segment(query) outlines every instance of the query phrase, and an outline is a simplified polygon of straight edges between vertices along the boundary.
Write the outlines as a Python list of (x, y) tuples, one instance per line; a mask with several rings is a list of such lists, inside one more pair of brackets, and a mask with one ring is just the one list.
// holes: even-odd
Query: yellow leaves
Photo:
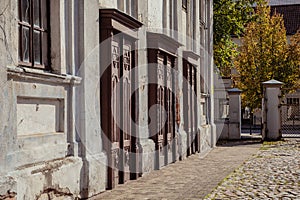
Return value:
[(295, 66), (299, 66), (300, 68), (300, 30), (298, 30), (298, 31), (291, 39), (290, 50), (290, 54), (291, 60), (293, 60)]
[[(291, 45), (289, 46), (287, 42), (286, 33), (283, 17), (282, 15), (276, 14), (274, 16), (270, 16), (270, 7), (264, 4), (257, 6), (257, 11), (258, 17), (257, 21), (249, 23), (246, 28), (244, 37), (242, 41), (242, 45), (240, 48), (240, 53), (234, 64), (235, 64), (238, 74), (234, 76), (236, 86), (244, 90), (244, 94), (243, 98), (245, 105), (255, 108), (260, 107), (262, 95), (261, 83), (274, 78), (287, 84), (287, 86), (291, 86), (296, 83), (299, 78), (300, 70), (299, 72), (300, 62), (300, 32), (291, 39)], [(295, 70), (296, 67), (299, 70)]]

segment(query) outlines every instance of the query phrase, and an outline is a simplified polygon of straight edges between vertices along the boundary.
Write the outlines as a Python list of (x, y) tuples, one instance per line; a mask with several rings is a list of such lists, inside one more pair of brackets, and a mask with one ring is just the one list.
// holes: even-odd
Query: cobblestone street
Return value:
[(107, 199), (175, 199), (202, 199), (214, 189), (218, 184), (221, 181), (244, 162), (257, 152), (261, 145), (256, 143), (244, 144), (236, 143), (232, 144), (230, 143), (226, 145), (219, 146), (213, 150), (203, 158), (198, 155), (194, 155), (185, 160), (168, 166), (158, 171), (154, 171), (135, 181), (131, 181), (123, 185), (119, 185), (111, 191), (107, 191), (92, 199), (94, 200)]
[(300, 139), (291, 139), (285, 141), (265, 143), (257, 154), (250, 159), (242, 166), (224, 180), (212, 193), (206, 200), (213, 199), (300, 199)]

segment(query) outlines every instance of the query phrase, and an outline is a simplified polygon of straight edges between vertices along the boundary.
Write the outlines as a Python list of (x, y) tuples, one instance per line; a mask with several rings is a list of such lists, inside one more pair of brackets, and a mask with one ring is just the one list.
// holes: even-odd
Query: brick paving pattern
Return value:
[(219, 146), (214, 149), (208, 154), (204, 158), (197, 155), (190, 156), (190, 157), (183, 161), (177, 162), (157, 171), (154, 171), (135, 181), (131, 181), (123, 185), (119, 185), (113, 190), (104, 192), (96, 197), (92, 198), (92, 200), (109, 199), (135, 199), (139, 200), (154, 199), (203, 199), (208, 194), (227, 176), (244, 162), (257, 152), (261, 145), (254, 143), (241, 145), (239, 144), (231, 144)]
[(284, 141), (265, 143), (258, 153), (250, 159), (222, 182), (208, 197), (207, 200), (214, 199), (267, 199), (282, 200), (296, 199), (300, 200), (300, 139), (287, 139)]

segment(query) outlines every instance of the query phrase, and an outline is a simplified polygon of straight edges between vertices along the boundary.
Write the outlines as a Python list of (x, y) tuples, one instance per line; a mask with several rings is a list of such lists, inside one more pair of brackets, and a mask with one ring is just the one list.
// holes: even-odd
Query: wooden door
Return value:
[(149, 86), (149, 100), (148, 104), (150, 109), (154, 105), (159, 105), (155, 111), (156, 116), (154, 120), (155, 120), (155, 127), (151, 127), (152, 130), (150, 130), (152, 137), (150, 137), (154, 140), (156, 149), (155, 160), (155, 169), (158, 169), (176, 160), (176, 142), (174, 142), (175, 134), (175, 98), (173, 87), (174, 89), (174, 76), (172, 70), (174, 66), (174, 58), (166, 53), (156, 50), (149, 50), (148, 55), (149, 63), (157, 63), (157, 68), (153, 71), (149, 71), (149, 76), (154, 76), (158, 84), (153, 84)]
[(166, 88), (165, 95), (165, 103), (166, 117), (167, 119), (165, 127), (165, 147), (166, 151), (165, 158), (165, 163), (167, 164), (171, 163), (175, 161), (174, 153), (176, 147), (172, 145), (176, 142), (174, 142), (175, 134), (175, 109), (174, 80), (173, 69), (174, 63), (174, 59), (170, 56), (166, 55), (165, 58), (166, 65), (165, 72), (165, 84)]
[[(120, 88), (116, 87), (121, 84), (120, 83), (120, 75), (121, 77), (120, 70), (121, 63), (120, 54), (121, 50), (120, 46), (120, 42), (118, 38), (114, 38), (114, 39), (111, 46), (112, 53), (111, 58), (112, 56), (111, 71), (111, 82), (110, 86), (111, 92), (111, 99), (107, 99), (106, 101), (111, 101), (112, 116), (110, 116), (111, 126), (111, 132), (106, 133), (108, 134), (112, 134), (107, 136), (110, 138), (112, 144), (109, 150), (111, 154), (110, 156), (112, 160), (111, 166), (112, 165), (111, 173), (109, 179), (112, 179), (112, 183), (114, 188), (114, 185), (119, 183), (119, 172), (120, 164), (121, 164), (119, 159), (120, 155), (120, 127), (119, 127), (117, 122), (119, 122), (120, 118), (119, 114), (121, 108), (119, 103), (120, 95)], [(109, 117), (107, 116), (102, 116), (102, 118)]]
[(185, 79), (183, 87), (184, 89), (184, 121), (185, 127), (184, 125), (185, 130), (187, 133), (187, 143), (188, 147), (187, 152), (187, 156), (189, 156), (199, 150), (199, 137), (197, 129), (197, 97), (196, 99), (197, 92), (196, 94), (197, 89), (196, 68), (192, 65), (186, 61), (184, 61), (184, 67), (183, 72)]
[(184, 111), (184, 127), (187, 134), (187, 156), (190, 156), (191, 154), (191, 135), (192, 123), (190, 119), (190, 115), (192, 111), (191, 102), (191, 91), (190, 82), (191, 78), (190, 77), (191, 73), (190, 72), (190, 68), (188, 63), (185, 63), (184, 65), (183, 74), (185, 79), (183, 84), (184, 94), (184, 103), (183, 107)]
[(133, 66), (132, 55), (132, 42), (126, 38), (122, 38), (123, 42), (121, 61), (122, 65), (121, 69), (121, 75), (122, 79), (120, 95), (122, 99), (121, 98), (120, 104), (121, 102), (121, 108), (120, 113), (122, 130), (120, 132), (120, 144), (119, 148), (121, 149), (120, 161), (120, 167), (119, 171), (120, 177), (119, 183), (124, 183), (130, 179), (130, 161), (131, 163), (130, 157), (132, 141), (131, 140), (132, 129), (131, 128), (131, 111), (132, 113), (131, 104), (131, 83), (132, 79), (131, 74), (131, 70)]
[(191, 132), (192, 142), (192, 150), (191, 148), (192, 153), (197, 153), (195, 152), (199, 151), (199, 139), (197, 121), (198, 120), (197, 115), (198, 111), (197, 104), (197, 72), (195, 66), (194, 66), (190, 64), (190, 70), (191, 76), (190, 74), (191, 81), (190, 79), (191, 89), (191, 96), (190, 98), (191, 102), (191, 106), (192, 110), (190, 118), (191, 118), (191, 127), (192, 134)]
[[(132, 71), (133, 67), (135, 67), (135, 50), (134, 52), (135, 40), (119, 34), (113, 36), (111, 42), (111, 46), (107, 48), (112, 50), (110, 56), (111, 60), (111, 64), (110, 66), (101, 77), (101, 89), (102, 93), (101, 98), (101, 118), (102, 128), (108, 140), (104, 142), (104, 147), (108, 154), (108, 189), (114, 188), (116, 184), (122, 184), (131, 179), (136, 179), (137, 177), (136, 173), (138, 160), (137, 151), (137, 138), (131, 136), (133, 133), (132, 124), (135, 119), (135, 95), (130, 95), (135, 81), (135, 75)], [(137, 156), (130, 156), (131, 153)]]
[(162, 54), (158, 54), (157, 61), (157, 81), (158, 81), (156, 93), (157, 93), (156, 98), (157, 103), (159, 106), (157, 112), (157, 131), (158, 129), (157, 136), (157, 144), (158, 150), (157, 148), (159, 160), (159, 168), (160, 168), (165, 165), (166, 165), (165, 160), (166, 153), (165, 144), (166, 144), (165, 137), (166, 133), (164, 132), (166, 131), (164, 122), (165, 120), (163, 109), (165, 109), (165, 102), (166, 104), (165, 97), (165, 92), (166, 88), (164, 87), (165, 83), (165, 76), (164, 57)]
[(192, 73), (191, 77), (192, 79), (191, 83), (193, 91), (192, 96), (192, 104), (194, 112), (193, 113), (191, 117), (193, 122), (193, 126), (192, 124), (193, 130), (193, 135), (194, 139), (193, 146), (193, 152), (200, 152), (200, 134), (198, 130), (198, 113), (197, 90), (197, 71), (195, 66), (193, 65), (191, 65)]
[[(108, 161), (107, 176), (107, 189), (112, 189), (117, 184), (126, 182), (129, 179), (136, 179), (138, 176), (138, 170), (139, 156), (137, 155), (139, 151), (138, 130), (132, 127), (138, 116), (136, 106), (136, 102), (138, 102), (138, 94), (130, 95), (136, 83), (137, 69), (132, 72), (132, 69), (136, 66), (137, 56), (135, 49), (137, 45), (138, 35), (138, 30), (143, 24), (135, 19), (118, 10), (112, 9), (99, 9), (100, 37), (100, 63), (101, 77), (100, 81), (101, 95), (101, 122), (103, 147), (107, 154)], [(114, 88), (119, 85), (117, 90)]]

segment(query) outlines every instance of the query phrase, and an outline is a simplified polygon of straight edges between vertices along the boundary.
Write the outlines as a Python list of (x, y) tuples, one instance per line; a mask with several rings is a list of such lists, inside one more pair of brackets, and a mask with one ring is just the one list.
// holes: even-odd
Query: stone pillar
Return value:
[(229, 102), (229, 134), (228, 139), (241, 139), (241, 93), (242, 91), (236, 88), (234, 88), (228, 90)]
[(82, 1), (76, 1), (75, 7), (77, 10), (76, 26), (77, 26), (78, 47), (75, 56), (77, 56), (78, 68), (78, 75), (83, 78), (81, 85), (76, 88), (76, 129), (80, 143), (79, 154), (82, 158), (83, 162), (83, 167), (81, 173), (81, 198), (88, 198), (104, 191), (106, 187), (106, 179), (107, 159), (102, 147), (102, 142), (100, 122), (100, 85), (100, 76), (99, 33), (99, 0)]
[(271, 80), (263, 83), (264, 88), (263, 103), (263, 130), (262, 134), (263, 140), (278, 140), (281, 138), (280, 127), (281, 129), (280, 108), (279, 110), (281, 91), (281, 87), (283, 83), (276, 80)]
[(210, 91), (210, 97), (211, 98), (207, 99), (209, 102), (209, 108), (210, 110), (209, 117), (211, 129), (211, 147), (215, 147), (216, 145), (217, 140), (216, 131), (216, 126), (214, 121), (215, 117), (214, 118), (215, 113), (214, 104), (214, 81), (215, 83), (214, 76), (214, 70), (213, 49), (213, 1), (206, 1), (207, 7), (207, 16), (208, 14), (207, 19), (208, 22), (207, 27), (208, 27), (207, 34), (208, 34), (207, 41), (207, 47), (208, 51), (207, 58), (208, 74), (207, 79), (208, 77), (207, 83), (208, 81), (208, 87)]

